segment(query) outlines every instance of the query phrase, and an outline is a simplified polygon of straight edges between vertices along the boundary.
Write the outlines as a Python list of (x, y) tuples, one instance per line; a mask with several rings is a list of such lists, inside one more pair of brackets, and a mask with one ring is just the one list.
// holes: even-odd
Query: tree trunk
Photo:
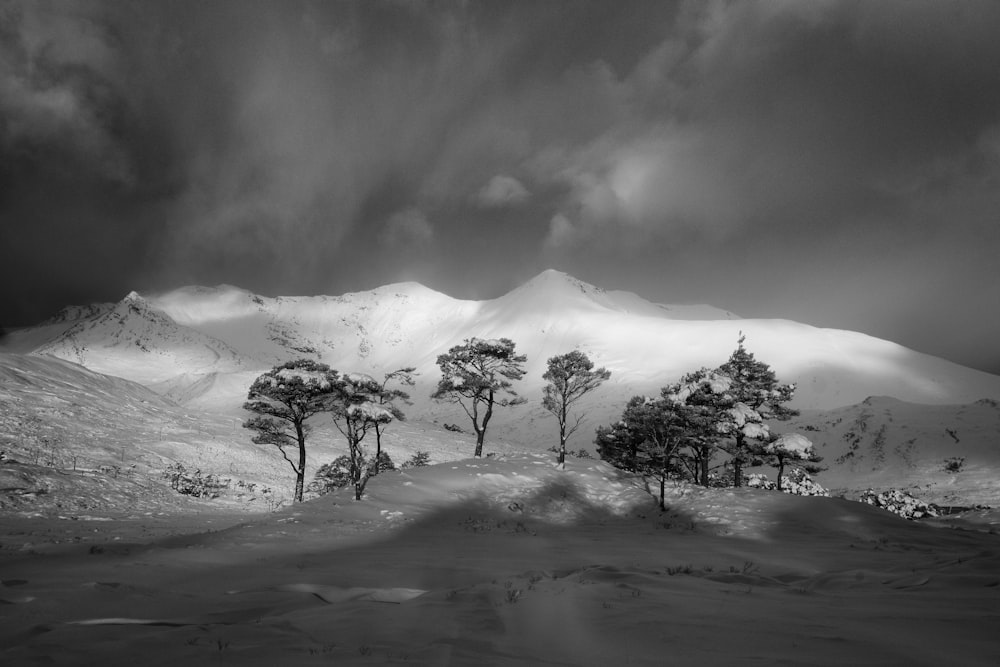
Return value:
[(481, 458), (482, 456), (483, 445), (487, 426), (492, 416), (493, 411), (494, 395), (492, 390), (490, 390), (488, 399), (486, 411), (484, 415), (481, 427), (476, 425), (477, 442), (475, 452), (475, 458)]
[(777, 487), (777, 491), (782, 491), (782, 482), (784, 465), (784, 458), (778, 455)]
[(743, 464), (742, 457), (746, 446), (744, 437), (741, 431), (737, 431), (733, 462), (734, 474), (733, 486), (737, 488), (742, 487), (742, 470)]
[(560, 443), (557, 462), (560, 470), (565, 470), (566, 446), (567, 436), (565, 430), (565, 421), (560, 422)]
[(661, 511), (666, 511), (665, 502), (665, 483), (667, 472), (665, 468), (661, 472), (659, 479), (659, 507)]
[(354, 485), (355, 493), (355, 500), (360, 502), (367, 484), (370, 478), (366, 471), (360, 472), (360, 474)]
[(296, 482), (293, 502), (303, 502), (305, 468), (306, 464), (306, 452), (305, 435), (301, 423), (296, 423), (295, 426), (299, 449), (299, 459), (298, 466), (296, 470)]
[(477, 458), (481, 458), (482, 454), (485, 432), (485, 430), (480, 428), (476, 428), (476, 432), (477, 438), (474, 456)]
[(659, 507), (661, 511), (665, 511), (665, 483), (668, 472), (668, 456), (666, 450), (664, 449), (661, 456), (661, 471), (659, 477)]

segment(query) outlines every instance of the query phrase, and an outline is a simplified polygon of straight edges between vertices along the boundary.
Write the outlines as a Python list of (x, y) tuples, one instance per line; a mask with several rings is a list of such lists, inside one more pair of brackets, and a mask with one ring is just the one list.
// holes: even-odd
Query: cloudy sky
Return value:
[(704, 2), (556, 1), (424, 2), (164, 1), (55, 3), (0, 0), (0, 326), (34, 324), (67, 304), (117, 300), (130, 290), (157, 291), (189, 284), (233, 284), (265, 294), (338, 294), (409, 279), (461, 298), (494, 298), (550, 266), (609, 289), (626, 289), (661, 303), (710, 303), (749, 317), (777, 317), (868, 333), (990, 372), (1000, 373), (1000, 8), (998, 2)]

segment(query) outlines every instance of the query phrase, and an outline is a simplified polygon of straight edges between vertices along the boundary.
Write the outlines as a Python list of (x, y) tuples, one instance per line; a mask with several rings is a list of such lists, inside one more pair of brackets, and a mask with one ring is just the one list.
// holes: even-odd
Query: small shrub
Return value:
[(370, 462), (369, 466), (371, 469), (371, 474), (375, 475), (381, 472), (395, 470), (396, 467), (389, 454), (385, 451), (381, 451), (378, 456), (373, 465)]
[[(593, 455), (585, 449), (580, 449), (574, 451), (567, 450), (566, 454), (569, 456), (581, 459), (594, 459)], [(548, 447), (547, 451), (553, 453), (558, 454), (560, 450), (558, 446), (555, 445)]]
[(405, 469), (415, 467), (421, 467), (429, 465), (430, 457), (429, 452), (417, 450), (411, 458), (401, 464), (400, 468)]
[(313, 481), (308, 486), (309, 491), (323, 495), (345, 487), (351, 483), (350, 466), (350, 459), (347, 455), (343, 455), (323, 465), (315, 472)]
[[(350, 456), (343, 455), (322, 466), (315, 472), (313, 481), (308, 486), (308, 491), (323, 495), (341, 489), (353, 483), (351, 476), (351, 465)], [(380, 472), (393, 470), (397, 469), (388, 452), (381, 451), (376, 461), (369, 462), (369, 473), (373, 476)]]
[(512, 581), (505, 581), (505, 601), (509, 604), (514, 604), (519, 600), (523, 592), (520, 588), (515, 588)]
[(218, 498), (222, 490), (228, 488), (228, 480), (223, 480), (213, 474), (203, 475), (200, 470), (188, 471), (181, 463), (176, 463), (167, 467), (162, 476), (169, 481), (172, 489), (184, 495), (189, 495), (193, 497), (213, 499)]

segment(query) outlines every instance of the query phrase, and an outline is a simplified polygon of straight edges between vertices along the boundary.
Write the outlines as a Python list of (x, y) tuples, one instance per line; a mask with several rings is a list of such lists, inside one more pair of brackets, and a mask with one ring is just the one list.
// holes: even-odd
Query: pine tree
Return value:
[(723, 436), (724, 426), (729, 420), (729, 411), (733, 405), (733, 400), (728, 391), (731, 385), (729, 378), (704, 368), (684, 375), (678, 383), (664, 387), (661, 391), (663, 398), (676, 404), (676, 409), (683, 417), (683, 448), (679, 454), (679, 460), (686, 469), (692, 481), (703, 486), (708, 486), (712, 458)]
[[(414, 376), (416, 368), (412, 367), (405, 367), (385, 374), (378, 396), (380, 404), (390, 411), (395, 419), (401, 421), (405, 419), (405, 415), (395, 402), (400, 401), (410, 405), (410, 395), (399, 387), (389, 387), (390, 383), (398, 383), (404, 386), (411, 386), (415, 384)], [(374, 427), (376, 439), (376, 458), (382, 454), (382, 443), (381, 439), (383, 424), (376, 423)]]
[(557, 418), (559, 429), (559, 444), (557, 462), (561, 469), (565, 467), (566, 443), (569, 437), (578, 430), (583, 420), (583, 414), (571, 419), (569, 412), (571, 406), (587, 394), (597, 388), (610, 377), (611, 372), (604, 368), (593, 369), (594, 364), (582, 351), (575, 350), (565, 354), (552, 357), (547, 362), (548, 369), (542, 376), (548, 383), (543, 390), (543, 406)]
[[(257, 378), (250, 387), (244, 409), (256, 413), (242, 425), (256, 433), (252, 440), (255, 444), (269, 444), (277, 447), (296, 475), (294, 502), (302, 502), (306, 461), (306, 442), (309, 431), (307, 420), (326, 409), (326, 403), (339, 374), (326, 365), (312, 360), (300, 359), (277, 366)], [(285, 448), (297, 448), (297, 460), (293, 460)]]
[(349, 475), (355, 490), (355, 499), (359, 501), (370, 478), (379, 472), (380, 455), (369, 456), (363, 446), (363, 441), (368, 433), (383, 425), (390, 423), (395, 417), (393, 411), (385, 405), (384, 384), (365, 374), (353, 373), (336, 378), (326, 404), (331, 414), (334, 425), (344, 436), (348, 443)]
[(668, 399), (637, 396), (628, 401), (620, 421), (608, 427), (598, 428), (596, 441), (598, 453), (602, 459), (621, 469), (635, 472), (655, 479), (658, 483), (658, 504), (661, 509), (665, 509), (665, 488), (667, 479), (678, 472), (676, 457), (678, 449), (683, 441), (685, 417), (681, 405)]
[(781, 491), (785, 466), (791, 462), (798, 462), (805, 471), (811, 474), (819, 473), (823, 468), (815, 464), (822, 462), (822, 457), (817, 455), (812, 442), (797, 432), (773, 437), (769, 443), (763, 447), (762, 453), (777, 470), (777, 490)]
[(522, 404), (527, 402), (514, 391), (512, 382), (521, 379), (525, 373), (523, 366), (527, 356), (515, 354), (515, 343), (508, 338), (492, 339), (471, 338), (449, 349), (448, 353), (437, 356), (437, 363), (443, 374), (432, 398), (458, 403), (470, 418), (476, 434), (475, 456), (481, 458), (485, 434), (495, 406), (508, 407)]
[[(793, 399), (795, 384), (780, 384), (768, 364), (758, 361), (744, 347), (745, 336), (741, 332), (737, 348), (730, 357), (718, 370), (732, 380), (730, 392), (735, 402), (742, 404), (760, 416), (761, 421), (771, 419), (783, 421), (797, 415), (798, 411), (784, 405)], [(751, 461), (753, 455), (759, 452), (759, 447), (743, 428), (734, 428), (732, 432), (732, 439), (725, 448), (731, 454), (734, 474), (734, 487), (742, 486), (743, 467)]]

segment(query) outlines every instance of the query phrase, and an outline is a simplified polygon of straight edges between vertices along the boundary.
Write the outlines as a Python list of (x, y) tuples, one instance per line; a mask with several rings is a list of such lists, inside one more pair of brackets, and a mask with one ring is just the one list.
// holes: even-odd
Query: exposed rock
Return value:
[(938, 506), (920, 500), (905, 491), (890, 489), (880, 494), (871, 489), (867, 489), (860, 497), (860, 502), (867, 503), (894, 513), (907, 519), (915, 519), (940, 516)]
[[(782, 492), (794, 495), (811, 496), (820, 496), (829, 497), (830, 493), (823, 487), (814, 481), (803, 469), (793, 468), (782, 479)], [(748, 476), (746, 482), (748, 487), (769, 490), (777, 490), (777, 484), (759, 472)]]

